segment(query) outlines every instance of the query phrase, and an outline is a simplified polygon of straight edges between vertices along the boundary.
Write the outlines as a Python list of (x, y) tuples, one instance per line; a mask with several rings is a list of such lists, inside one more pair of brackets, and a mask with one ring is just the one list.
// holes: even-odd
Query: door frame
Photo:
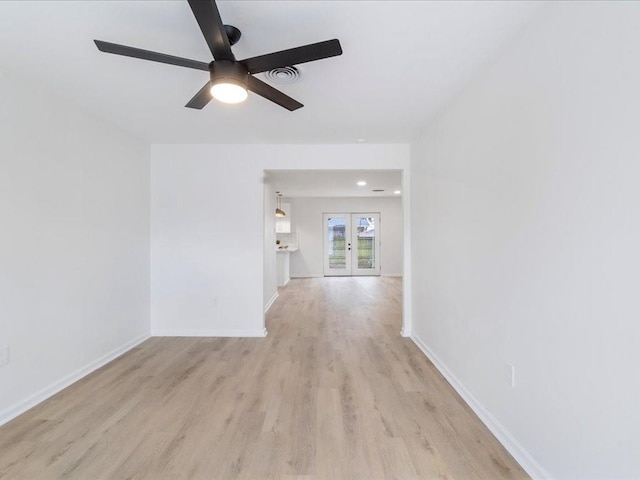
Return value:
[[(391, 157), (380, 160), (377, 156), (368, 156), (362, 160), (354, 159), (350, 157), (334, 156), (325, 154), (316, 156), (303, 168), (297, 167), (303, 170), (338, 170), (342, 169), (363, 170), (396, 170), (401, 172), (402, 184), (403, 248), (402, 297), (402, 329), (400, 333), (404, 337), (411, 337), (413, 332), (412, 271), (412, 223), (413, 219), (411, 209), (411, 174), (409, 148), (403, 145)], [(273, 171), (285, 171), (296, 170), (286, 161), (275, 160), (264, 165), (262, 178), (263, 190), (263, 212), (265, 236), (263, 243), (263, 264), (275, 262), (275, 252), (271, 235), (272, 230), (275, 237), (275, 224), (271, 227), (272, 210), (275, 209), (275, 201), (271, 196), (265, 197), (265, 193), (270, 192), (266, 186), (263, 175)], [(263, 304), (265, 313), (277, 295), (277, 291), (273, 298), (269, 299), (263, 296)], [(266, 285), (265, 275), (269, 270), (263, 266), (263, 285)], [(365, 146), (359, 145), (353, 145), (360, 150)], [(398, 149), (395, 144), (392, 148)], [(336, 146), (327, 146), (331, 148)]]
[[(380, 212), (324, 212), (322, 216), (323, 252), (323, 276), (381, 276), (381, 267), (380, 263), (381, 251), (381, 216)], [(330, 263), (329, 250), (331, 246), (327, 236), (328, 224), (329, 218), (342, 217), (345, 219), (345, 226), (344, 237), (345, 243), (344, 247), (345, 251), (345, 268), (341, 269), (331, 268)], [(358, 236), (358, 220), (364, 217), (369, 217), (374, 218), (375, 231), (374, 242), (374, 255), (373, 262), (374, 268), (358, 268), (359, 253), (358, 249), (360, 244)]]

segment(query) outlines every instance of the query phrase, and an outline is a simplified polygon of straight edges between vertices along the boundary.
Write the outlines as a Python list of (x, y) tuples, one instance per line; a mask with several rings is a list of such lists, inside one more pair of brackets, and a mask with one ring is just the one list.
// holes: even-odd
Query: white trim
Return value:
[[(321, 278), (325, 276), (324, 274), (292, 274), (291, 273), (290, 278)], [(370, 275), (372, 276), (393, 277), (402, 278), (405, 276), (401, 273), (383, 273), (380, 275)]]
[[(292, 274), (291, 273), (290, 278), (321, 278), (325, 276), (324, 274)], [(401, 273), (383, 273), (380, 275), (370, 275), (373, 276), (391, 277), (398, 278), (402, 278), (405, 276)]]
[(402, 292), (403, 296), (402, 301), (402, 331), (406, 336), (410, 336), (412, 331), (412, 274), (411, 245), (411, 196), (411, 183), (410, 179), (411, 169), (411, 151), (410, 153), (410, 163), (402, 169), (402, 200), (403, 246), (403, 275)]
[(278, 297), (279, 295), (277, 291), (276, 291), (269, 301), (267, 303), (264, 308), (264, 313), (266, 314)]
[(550, 479), (551, 477), (544, 469), (531, 455), (515, 438), (499, 420), (487, 409), (480, 402), (456, 377), (427, 345), (416, 335), (412, 335), (411, 338), (418, 347), (433, 364), (479, 418), (498, 440), (530, 476), (535, 480)]
[(71, 373), (51, 383), (45, 387), (13, 405), (0, 412), (0, 425), (5, 424), (35, 406), (51, 397), (65, 388), (81, 379), (125, 353), (149, 338), (149, 334), (144, 334), (139, 336)]
[(266, 337), (268, 332), (265, 327), (264, 329), (246, 330), (216, 329), (214, 330), (159, 330), (151, 332), (153, 337)]

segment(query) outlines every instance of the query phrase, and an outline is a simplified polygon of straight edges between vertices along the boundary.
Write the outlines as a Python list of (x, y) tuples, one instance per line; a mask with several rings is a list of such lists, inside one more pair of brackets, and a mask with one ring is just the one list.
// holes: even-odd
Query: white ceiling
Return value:
[[(269, 181), (276, 191), (280, 191), (285, 198), (306, 197), (376, 197), (397, 196), (394, 191), (402, 189), (401, 172), (397, 170), (281, 170), (267, 172)], [(357, 181), (366, 181), (366, 186), (358, 186)], [(375, 188), (384, 192), (373, 192)]]
[(224, 22), (240, 28), (243, 36), (233, 51), (239, 59), (334, 38), (340, 39), (344, 55), (302, 65), (303, 75), (299, 83), (277, 87), (306, 105), (293, 113), (252, 94), (245, 104), (230, 106), (212, 102), (200, 112), (183, 106), (209, 79), (205, 72), (97, 52), (93, 38), (208, 62), (212, 57), (186, 1), (51, 1), (0, 1), (0, 70), (66, 97), (98, 116), (151, 143), (355, 143), (358, 138), (371, 143), (404, 143), (410, 141), (465, 82), (538, 11), (541, 2), (333, 1), (219, 1), (219, 8)]

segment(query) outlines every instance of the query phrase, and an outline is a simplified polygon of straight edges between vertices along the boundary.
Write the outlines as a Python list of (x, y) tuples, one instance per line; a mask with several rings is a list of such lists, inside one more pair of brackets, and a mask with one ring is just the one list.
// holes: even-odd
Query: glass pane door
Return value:
[(324, 214), (324, 272), (326, 276), (337, 275), (351, 275), (351, 228), (351, 218), (350, 214)]
[(379, 260), (380, 256), (379, 241), (379, 214), (375, 213), (364, 213), (362, 214), (352, 214), (353, 256), (352, 275), (380, 275), (380, 264)]
[(375, 275), (380, 275), (380, 213), (332, 213), (323, 215), (324, 235), (324, 276)]

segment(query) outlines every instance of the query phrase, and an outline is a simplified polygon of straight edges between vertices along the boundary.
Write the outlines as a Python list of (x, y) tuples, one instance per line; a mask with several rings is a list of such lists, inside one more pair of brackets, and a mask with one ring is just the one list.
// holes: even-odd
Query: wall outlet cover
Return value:
[(505, 364), (505, 371), (504, 369), (505, 380), (510, 386), (511, 388), (515, 388), (515, 368), (512, 364), (506, 363)]

